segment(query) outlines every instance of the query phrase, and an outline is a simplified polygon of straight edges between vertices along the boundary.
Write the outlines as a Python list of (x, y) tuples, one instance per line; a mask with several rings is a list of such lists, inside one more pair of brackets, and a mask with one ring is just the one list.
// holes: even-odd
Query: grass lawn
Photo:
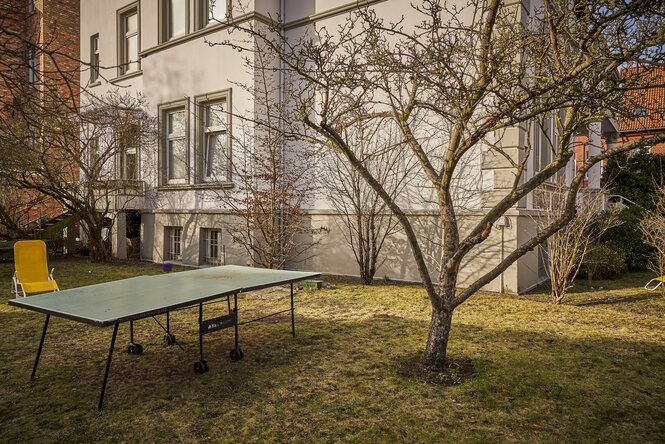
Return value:
[[(404, 362), (423, 351), (430, 314), (429, 302), (419, 287), (382, 282), (368, 288), (350, 280), (331, 279), (332, 289), (299, 291), (296, 300), (296, 338), (291, 337), (288, 313), (240, 328), (240, 343), (246, 355), (240, 362), (231, 362), (232, 329), (204, 336), (204, 352), (211, 370), (202, 376), (193, 372), (193, 362), (198, 359), (197, 310), (182, 310), (171, 315), (172, 328), (184, 350), (163, 344), (161, 328), (151, 319), (135, 322), (136, 340), (144, 345), (143, 356), (124, 353), (129, 339), (129, 325), (120, 325), (103, 411), (95, 411), (112, 329), (99, 328), (52, 317), (35, 381), (29, 379), (45, 316), (8, 306), (13, 263), (1, 263), (0, 326), (0, 442), (143, 441), (149, 442), (252, 441), (468, 442), (509, 441), (558, 442), (665, 442), (665, 299), (642, 289), (650, 274), (630, 274), (619, 280), (579, 284), (561, 306), (550, 305), (545, 291), (519, 297), (479, 293), (456, 311), (449, 347), (450, 357), (471, 359), (475, 367), (475, 377), (455, 386), (432, 385), (399, 375)], [(102, 265), (80, 259), (53, 261), (61, 289), (162, 271), (157, 265), (133, 263)], [(240, 295), (240, 320), (289, 306), (285, 291)], [(218, 316), (225, 311), (225, 303), (206, 307), (206, 317)]]

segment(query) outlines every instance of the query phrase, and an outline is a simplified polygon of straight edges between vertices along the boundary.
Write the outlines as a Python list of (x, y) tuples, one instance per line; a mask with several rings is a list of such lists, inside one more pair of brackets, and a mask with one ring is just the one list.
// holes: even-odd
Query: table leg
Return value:
[(237, 294), (238, 293), (234, 294), (234, 311), (236, 315), (235, 330), (235, 349), (238, 349), (238, 319), (237, 300)]
[(50, 318), (50, 314), (47, 314), (46, 317), (41, 338), (32, 372), (31, 379), (32, 380), (34, 379), (36, 372), (44, 341), (47, 329), (48, 323)]
[(203, 317), (202, 312), (203, 308), (203, 304), (201, 302), (199, 305), (200, 310), (199, 311), (199, 343), (200, 357), (200, 361), (203, 361), (203, 351), (202, 342), (203, 334), (202, 329)]
[(133, 354), (138, 355), (142, 354), (142, 345), (134, 342), (134, 334), (133, 321), (130, 321), (130, 343), (127, 349), (128, 354)]
[(295, 337), (295, 329), (294, 310), (294, 302), (293, 295), (294, 297), (293, 288), (293, 283), (291, 283), (290, 286), (291, 307), (291, 311), (292, 331), (292, 336)]
[(207, 362), (203, 358), (203, 303), (199, 303), (199, 354), (200, 358), (199, 361), (195, 362), (194, 366), (194, 370), (198, 373), (204, 373), (208, 371), (208, 366)]
[(105, 371), (104, 377), (97, 409), (99, 411), (102, 407), (104, 395), (111, 363), (113, 351), (117, 334), (118, 328), (117, 322), (114, 326), (114, 329), (108, 355)]
[(230, 352), (230, 356), (233, 361), (237, 361), (243, 358), (244, 355), (242, 349), (238, 345), (238, 315), (237, 298), (237, 294), (234, 294), (234, 306), (233, 313), (235, 316), (235, 322), (234, 326), (235, 336), (235, 346)]

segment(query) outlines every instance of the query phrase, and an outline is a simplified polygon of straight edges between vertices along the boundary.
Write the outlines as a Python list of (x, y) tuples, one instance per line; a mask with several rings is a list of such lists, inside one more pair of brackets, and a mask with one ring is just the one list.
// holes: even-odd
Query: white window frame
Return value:
[[(231, 95), (231, 89), (219, 91), (198, 96), (195, 99), (198, 116), (196, 123), (197, 127), (195, 133), (196, 182), (201, 183), (216, 184), (229, 184), (232, 179), (231, 131), (232, 125), (232, 116), (230, 111), (232, 106)], [(208, 174), (209, 138), (214, 135), (225, 135), (225, 146), (223, 147), (225, 159), (225, 169), (223, 177)], [(225, 101), (226, 107), (225, 124), (212, 127), (208, 126), (208, 114), (210, 106)]]
[(182, 261), (182, 227), (168, 227), (168, 256), (169, 260), (176, 261)]
[[(217, 104), (225, 102), (226, 106), (226, 119), (228, 123), (228, 103), (225, 98), (205, 103), (203, 106), (203, 120), (204, 124), (202, 129), (203, 131), (203, 170), (202, 170), (204, 182), (227, 182), (229, 179), (229, 165), (228, 142), (228, 125), (207, 126), (208, 119), (211, 106)], [(225, 176), (221, 178), (208, 174), (208, 159), (210, 155), (210, 148), (209, 139), (213, 136), (219, 136), (224, 134), (226, 143), (223, 149), (225, 151), (222, 153), (225, 157)]]
[[(139, 71), (141, 70), (139, 52), (140, 54), (140, 19), (138, 3), (134, 3), (118, 11), (118, 74), (121, 75)], [(128, 41), (135, 36), (137, 49), (136, 56), (137, 60), (130, 60)], [(127, 25), (129, 17), (136, 15), (136, 30), (130, 32)]]
[(99, 40), (99, 33), (90, 36), (90, 71), (91, 69), (90, 78), (90, 82), (93, 83), (99, 80), (99, 75), (100, 63)]
[[(140, 141), (133, 145), (124, 146), (122, 143), (123, 141), (121, 134), (118, 139), (119, 146), (118, 147), (118, 178), (125, 180), (140, 180), (140, 164), (139, 151)], [(133, 154), (135, 157), (135, 161), (134, 166), (135, 170), (133, 176), (135, 177), (129, 177), (127, 169), (127, 154)], [(140, 134), (140, 129), (136, 127), (136, 131)]]
[[(188, 118), (188, 108), (185, 106), (176, 106), (163, 110), (163, 128), (164, 130), (163, 141), (164, 146), (163, 151), (164, 183), (169, 184), (186, 184), (189, 176), (189, 164), (188, 159), (189, 155)], [(185, 178), (171, 178), (172, 167), (170, 160), (170, 152), (171, 142), (184, 139), (185, 143), (185, 156), (184, 160)], [(173, 134), (171, 132), (169, 116), (179, 112), (183, 112), (184, 118), (183, 133)]]
[(222, 239), (221, 230), (217, 229), (205, 229), (205, 237), (204, 244), (205, 252), (204, 259), (206, 264), (211, 265), (222, 265)]

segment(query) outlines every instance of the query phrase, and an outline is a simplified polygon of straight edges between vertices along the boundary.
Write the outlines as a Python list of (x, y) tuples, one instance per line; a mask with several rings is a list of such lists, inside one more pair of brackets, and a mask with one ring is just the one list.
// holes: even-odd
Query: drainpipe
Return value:
[[(509, 217), (505, 216), (500, 220), (496, 222), (496, 226), (500, 228), (501, 232), (500, 261), (503, 262), (505, 258), (505, 228), (510, 228), (510, 221)], [(500, 275), (500, 292), (503, 293), (505, 288), (504, 277), (504, 272), (502, 271)]]
[[(280, 29), (281, 39), (282, 37), (281, 48), (283, 54), (285, 46), (284, 45), (283, 41), (285, 37), (285, 30), (283, 25), (285, 24), (285, 0), (279, 0), (279, 15), (280, 13), (279, 21), (281, 22)], [(279, 63), (278, 77), (279, 99), (279, 107), (283, 106), (284, 98), (283, 84), (284, 80), (283, 74), (284, 66), (284, 62), (280, 58)], [(280, 159), (283, 166), (285, 163), (285, 151), (284, 140), (280, 139)], [(278, 223), (281, 229), (284, 223), (284, 205), (282, 204), (279, 211), (279, 219)], [(278, 124), (280, 132), (284, 129), (281, 117)], [(282, 178), (278, 178), (278, 180), (283, 181), (283, 176)]]

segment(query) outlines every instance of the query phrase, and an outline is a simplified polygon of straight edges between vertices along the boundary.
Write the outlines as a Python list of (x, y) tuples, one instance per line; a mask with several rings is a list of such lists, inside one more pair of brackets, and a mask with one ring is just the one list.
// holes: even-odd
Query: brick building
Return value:
[[(77, 109), (79, 101), (79, 0), (9, 0), (0, 2), (0, 45), (3, 59), (0, 63), (0, 120), (7, 126), (16, 118), (17, 109), (38, 95), (38, 101), (57, 95), (65, 106)], [(22, 193), (12, 192), (11, 200), (3, 202), (4, 207), (14, 211), (10, 216), (18, 226), (25, 228), (37, 228), (43, 220), (55, 217), (63, 212), (62, 207), (52, 199), (41, 198), (33, 192), (26, 191)], [(10, 193), (6, 191), (3, 195), (6, 199)]]
[[(634, 106), (634, 118), (628, 119), (621, 119), (619, 123), (619, 143), (625, 143), (661, 133), (665, 130), (665, 115), (661, 114), (665, 106), (665, 69), (661, 67), (643, 67), (635, 66), (626, 68), (622, 74), (626, 76), (640, 76), (640, 83), (644, 86), (628, 92), (628, 96)], [(665, 154), (665, 143), (661, 143), (651, 147), (651, 152), (657, 154)]]
[[(597, 141), (590, 144), (589, 139), (597, 136), (598, 130), (590, 129), (583, 130), (575, 137), (576, 169), (580, 168), (589, 156), (606, 149), (608, 145), (628, 143), (634, 141), (661, 133), (665, 130), (665, 116), (662, 112), (665, 107), (665, 69), (661, 67), (630, 66), (621, 71), (622, 78), (638, 79), (638, 85), (627, 92), (628, 109), (634, 109), (634, 116), (616, 120), (616, 133), (601, 131), (606, 135), (612, 135), (617, 137), (596, 137)], [(665, 154), (665, 143), (660, 143), (651, 147), (650, 151), (655, 154)], [(588, 185), (590, 181), (586, 180), (584, 185)]]

